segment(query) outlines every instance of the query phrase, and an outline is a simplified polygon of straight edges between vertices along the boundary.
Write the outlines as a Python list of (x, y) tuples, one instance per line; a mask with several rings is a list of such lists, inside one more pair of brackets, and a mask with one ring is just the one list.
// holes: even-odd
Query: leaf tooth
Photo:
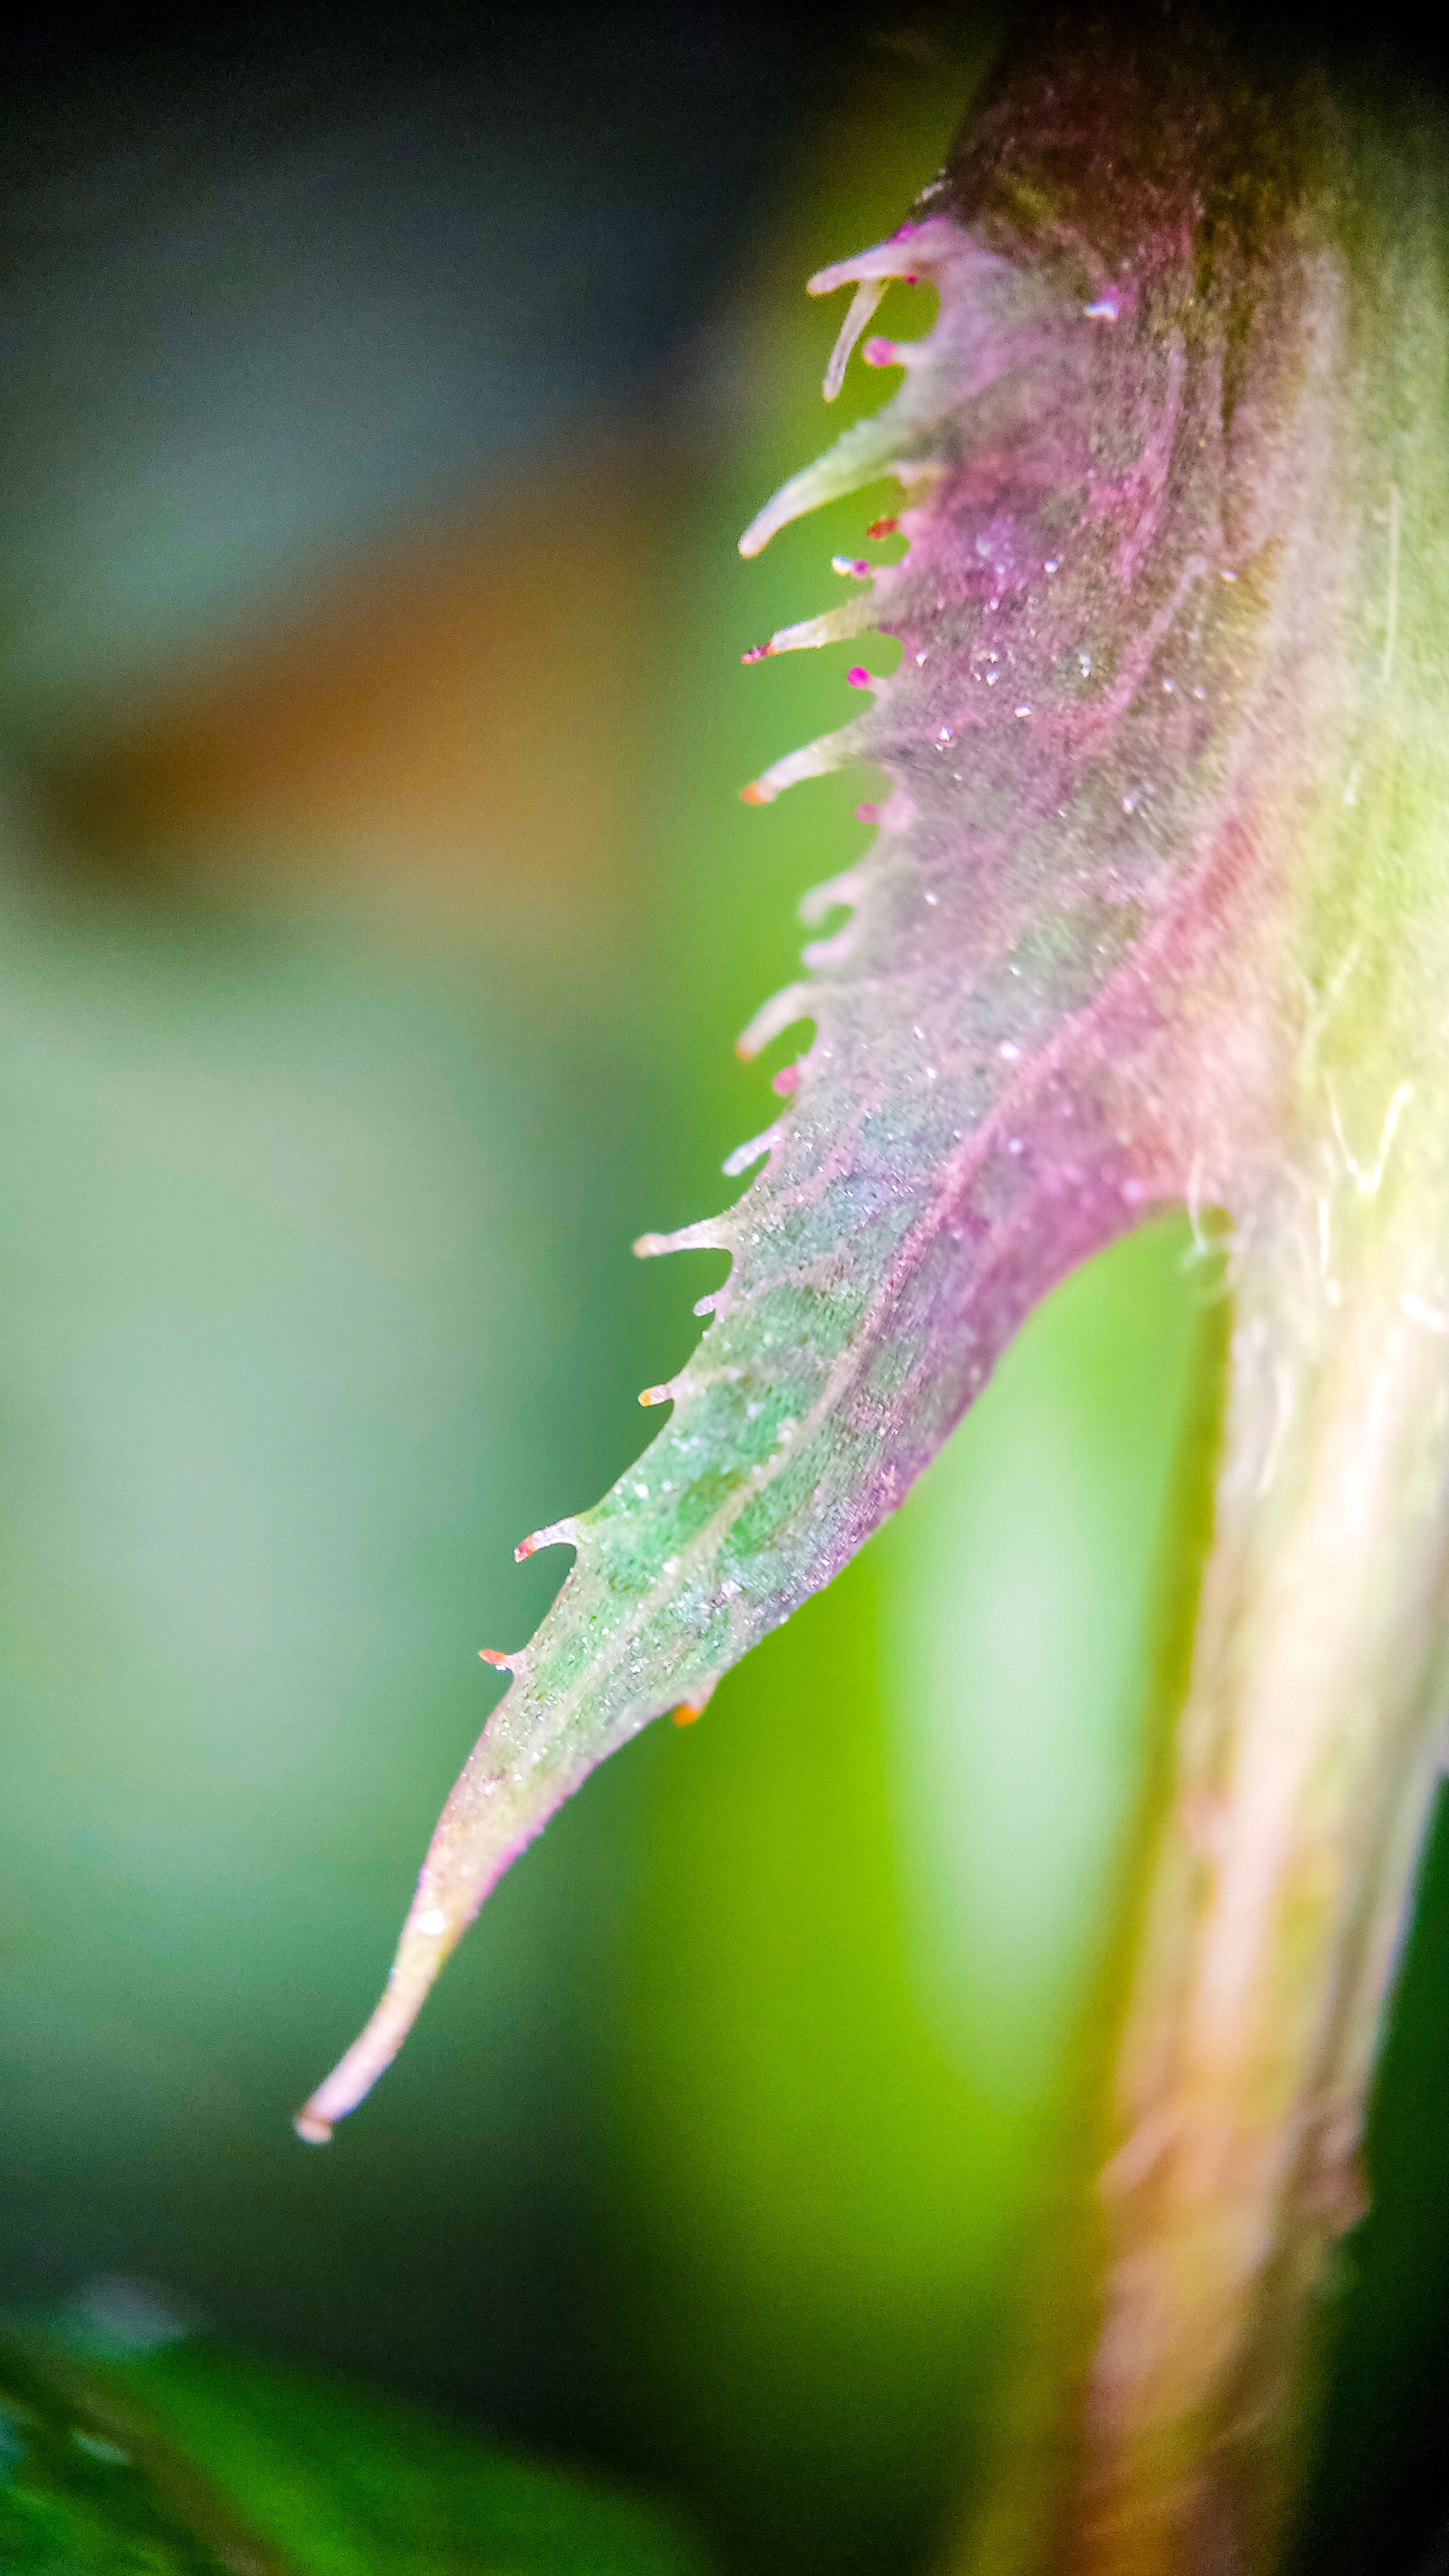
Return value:
[[(853, 424), (824, 456), (791, 478), (768, 501), (738, 541), (741, 554), (752, 557), (789, 521), (893, 471), (904, 484), (942, 471), (935, 459), (918, 451), (946, 413), (958, 407), (966, 391), (958, 365), (936, 366), (937, 334), (901, 349), (896, 343), (880, 362), (907, 367), (906, 383), (880, 414)], [(808, 283), (811, 294), (827, 294), (848, 283), (867, 290), (899, 277), (912, 282), (932, 269), (954, 267), (974, 272), (975, 279), (1006, 274), (1006, 263), (986, 250), (949, 217), (932, 217), (918, 225), (907, 225), (891, 240), (818, 272)], [(1000, 334), (988, 334), (972, 295), (972, 280), (962, 277), (960, 300), (971, 310), (977, 342), (968, 391), (978, 394), (1007, 361), (1006, 343)], [(876, 306), (858, 291), (827, 374), (827, 398), (833, 398), (855, 340)]]
[(759, 1009), (736, 1041), (736, 1052), (743, 1059), (750, 1060), (771, 1043), (773, 1039), (796, 1022), (811, 1015), (811, 990), (803, 981), (797, 981), (770, 997)]
[[(823, 381), (823, 395), (826, 402), (834, 402), (841, 390), (851, 355), (863, 331), (867, 328), (887, 290), (889, 278), (877, 277), (860, 281), (833, 348)], [(812, 281), (811, 292), (826, 291)]]
[(579, 1536), (577, 1523), (574, 1519), (567, 1517), (527, 1535), (514, 1549), (515, 1562), (522, 1562), (541, 1550), (551, 1546), (562, 1544), (577, 1546)]
[(674, 1723), (679, 1726), (684, 1726), (692, 1723), (702, 1715), (717, 1687), (719, 1677), (715, 1676), (694, 1686), (690, 1696), (679, 1704), (672, 1712)]
[(857, 864), (807, 890), (798, 904), (798, 916), (805, 926), (813, 927), (842, 905), (853, 905), (859, 900), (865, 886), (865, 871)]
[(743, 802), (766, 805), (790, 786), (811, 778), (827, 775), (845, 764), (858, 750), (856, 727), (852, 725), (817, 740), (781, 757), (741, 791)]
[(736, 1147), (724, 1161), (721, 1168), (724, 1176), (731, 1179), (739, 1178), (772, 1149), (779, 1139), (781, 1131), (780, 1123), (776, 1120), (765, 1130)]
[(827, 938), (809, 942), (802, 952), (802, 962), (812, 970), (828, 969), (845, 961), (858, 943), (860, 932), (859, 920), (854, 916), (837, 931)]
[(739, 540), (739, 552), (747, 558), (756, 555), (782, 527), (833, 500), (859, 489), (907, 461), (904, 453), (911, 439), (929, 424), (911, 418), (901, 409), (899, 396), (878, 415), (854, 424), (825, 455), (787, 480), (759, 512)]
[(813, 297), (834, 293), (847, 284), (879, 282), (882, 288), (894, 279), (914, 280), (931, 269), (959, 255), (963, 240), (962, 228), (949, 217), (935, 215), (920, 222), (907, 222), (890, 238), (814, 273), (807, 282), (807, 290)]
[(635, 1240), (633, 1250), (637, 1257), (650, 1258), (678, 1251), (699, 1249), (726, 1250), (730, 1248), (730, 1242), (720, 1217), (700, 1221), (668, 1233), (645, 1233)]
[[(770, 638), (766, 647), (742, 658), (746, 660), (766, 658), (795, 650), (812, 649), (847, 639), (872, 627), (876, 620), (876, 605), (872, 596), (862, 595), (835, 609), (777, 630)], [(893, 567), (869, 567), (873, 575)]]

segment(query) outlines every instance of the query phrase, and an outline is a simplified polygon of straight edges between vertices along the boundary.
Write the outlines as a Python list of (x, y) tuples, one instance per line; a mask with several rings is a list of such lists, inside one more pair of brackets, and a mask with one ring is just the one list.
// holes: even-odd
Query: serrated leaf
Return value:
[[(839, 370), (884, 281), (928, 281), (940, 299), (936, 325), (915, 345), (868, 344), (872, 362), (906, 370), (895, 399), (776, 495), (741, 541), (747, 554), (800, 512), (894, 474), (907, 556), (872, 575), (871, 620), (902, 647), (899, 668), (843, 731), (783, 757), (745, 792), (755, 802), (851, 761), (886, 774), (870, 856), (806, 902), (805, 977), (766, 1005), (740, 1043), (747, 1054), (810, 1022), (775, 1123), (731, 1164), (763, 1167), (734, 1209), (640, 1250), (717, 1247), (732, 1263), (698, 1352), (668, 1388), (670, 1423), (597, 1507), (524, 1543), (573, 1545), (576, 1565), (513, 1676), (440, 1820), (378, 2014), (298, 2120), (318, 2140), (389, 2062), (443, 1960), (502, 1871), (601, 1759), (670, 1707), (700, 1708), (722, 1673), (837, 1570), (902, 1497), (982, 1386), (1027, 1311), (1073, 1266), (1167, 1201), (1232, 1211), (1241, 1262), (1317, 1262), (1314, 1157), (1331, 1127), (1408, 1151), (1444, 925), (1438, 849), (1401, 864), (1395, 901), (1424, 928), (1407, 970), (1364, 891), (1364, 817), (1395, 791), (1385, 753), (1424, 655), (1400, 572), (1424, 481), (1374, 359), (1387, 259), (1429, 373), (1439, 321), (1414, 207), (1380, 215), (1322, 83), (1251, 84), (1187, 37), (1108, 61), (1096, 42), (1018, 71), (897, 236), (811, 281), (856, 290)], [(1275, 1404), (1271, 1336), (1242, 1409), (1242, 1457), (1266, 1455)], [(775, 637), (775, 653), (857, 631), (855, 606)], [(1437, 1247), (1399, 1284), (1437, 1314)]]

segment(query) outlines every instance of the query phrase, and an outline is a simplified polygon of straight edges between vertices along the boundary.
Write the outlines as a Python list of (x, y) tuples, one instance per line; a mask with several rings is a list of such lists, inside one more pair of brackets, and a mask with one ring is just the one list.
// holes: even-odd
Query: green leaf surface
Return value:
[(214, 2533), (204, 2534), (178, 2500), (151, 2472), (105, 2410), (99, 2411), (42, 2365), (32, 2351), (0, 2343), (0, 2566), (7, 2576), (215, 2576), (242, 2563)]
[(6, 2576), (351, 2576), (607, 2576), (705, 2576), (704, 2555), (663, 2513), (584, 2477), (539, 2465), (367, 2391), (273, 2370), (199, 2341), (128, 2360), (77, 2358), (73, 2350), (30, 2338), (0, 2348), (0, 2567)]

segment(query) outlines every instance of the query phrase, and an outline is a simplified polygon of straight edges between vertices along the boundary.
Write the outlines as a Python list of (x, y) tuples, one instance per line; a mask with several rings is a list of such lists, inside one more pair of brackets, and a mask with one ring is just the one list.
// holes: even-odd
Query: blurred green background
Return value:
[[(0, 1756), (0, 2301), (31, 2311), (114, 2274), (147, 2281), (231, 2343), (426, 2400), (491, 2433), (671, 2495), (729, 2569), (850, 2575), (926, 2566), (961, 2506), (1060, 2144), (1064, 2068), (1111, 1929), (1111, 1886), (1144, 1777), (1153, 1596), (1207, 1277), (1166, 1224), (1069, 1283), (1027, 1330), (965, 1430), (867, 1556), (725, 1684), (697, 1729), (657, 1728), (597, 1778), (502, 1886), (379, 2093), (323, 2157), (299, 2149), (287, 2118), (371, 2006), (434, 1814), (496, 1692), (475, 1652), (527, 1634), (562, 1562), (511, 1563), (517, 1535), (595, 1496), (642, 1443), (635, 1391), (680, 1363), (708, 1259), (634, 1268), (630, 1238), (722, 1204), (721, 1157), (760, 1122), (763, 1083), (729, 1041), (795, 960), (797, 896), (863, 846), (858, 780), (818, 782), (757, 813), (736, 792), (772, 755), (842, 717), (846, 650), (742, 672), (741, 650), (828, 597), (828, 560), (884, 502), (863, 495), (742, 567), (733, 540), (763, 495), (836, 429), (817, 392), (838, 312), (804, 304), (804, 274), (893, 226), (938, 162), (996, 34), (994, 19), (895, 21), (831, 45), (742, 12), (517, 21), (437, 8), (382, 32), (319, 17), (113, 22), (84, 49), (33, 33), (4, 108), (6, 406), (0, 416), (0, 728), (7, 746), (0, 954), (0, 1584), (5, 1710)], [(1442, 2491), (1432, 2420), (1446, 2377), (1444, 1868), (1432, 1880), (1375, 2138), (1382, 2208), (1357, 2245), (1312, 2564), (1396, 2567)]]

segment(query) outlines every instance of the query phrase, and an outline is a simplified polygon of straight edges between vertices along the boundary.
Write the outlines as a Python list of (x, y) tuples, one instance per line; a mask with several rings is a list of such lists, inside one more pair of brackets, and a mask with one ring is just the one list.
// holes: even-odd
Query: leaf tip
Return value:
[(438, 1847), (436, 1837), (414, 1903), (406, 1920), (383, 1995), (361, 2033), (293, 2119), (294, 2131), (307, 2144), (324, 2145), (330, 2140), (335, 2123), (357, 2107), (396, 2056), (440, 1970), (480, 1901), (474, 1887), (440, 1888), (433, 1863)]

